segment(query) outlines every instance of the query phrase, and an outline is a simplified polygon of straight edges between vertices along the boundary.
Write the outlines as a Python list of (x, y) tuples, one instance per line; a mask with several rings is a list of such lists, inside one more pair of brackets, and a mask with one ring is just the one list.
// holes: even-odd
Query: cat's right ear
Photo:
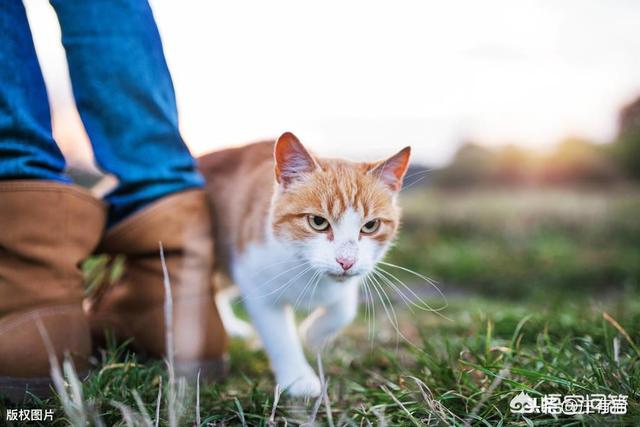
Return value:
[(374, 174), (394, 192), (398, 192), (402, 186), (404, 175), (406, 174), (409, 164), (409, 160), (411, 152), (411, 147), (406, 147), (391, 157), (377, 164), (370, 172)]
[(286, 132), (278, 138), (275, 145), (274, 155), (275, 161), (275, 176), (278, 183), (286, 187), (287, 185), (306, 174), (313, 172), (318, 167), (317, 163), (295, 135), (289, 132)]

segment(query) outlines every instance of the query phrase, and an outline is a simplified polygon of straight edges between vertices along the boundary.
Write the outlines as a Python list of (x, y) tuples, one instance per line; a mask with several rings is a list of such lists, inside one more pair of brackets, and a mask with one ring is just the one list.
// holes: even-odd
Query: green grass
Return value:
[[(357, 425), (378, 425), (383, 421), (389, 425), (462, 425), (466, 422), (472, 425), (595, 425), (607, 424), (632, 425), (640, 423), (640, 298), (635, 294), (604, 303), (588, 300), (554, 303), (504, 303), (478, 298), (456, 298), (444, 312), (450, 321), (433, 313), (398, 311), (402, 333), (409, 341), (401, 339), (380, 313), (376, 323), (377, 332), (373, 341), (367, 339), (368, 328), (364, 316), (323, 356), (324, 368), (329, 381), (328, 393), (332, 418), (336, 424)], [(263, 351), (249, 350), (241, 341), (233, 341), (231, 347), (232, 368), (226, 383), (203, 386), (200, 393), (202, 425), (242, 425), (242, 418), (249, 425), (267, 425), (272, 412), (274, 386)], [(132, 391), (138, 392), (153, 418), (159, 383), (167, 384), (166, 373), (162, 362), (139, 363), (132, 354), (113, 346), (92, 374), (83, 381), (84, 397), (108, 425), (125, 425), (121, 413), (111, 402), (116, 401), (137, 409)], [(629, 396), (628, 414), (624, 416), (553, 417), (548, 415), (523, 416), (510, 413), (508, 401), (522, 389), (534, 397), (543, 394), (625, 394)], [(275, 413), (279, 425), (300, 423), (308, 419), (314, 403), (282, 397)], [(185, 401), (185, 415), (179, 425), (192, 425), (196, 415), (192, 388), (191, 397)], [(326, 426), (327, 416), (324, 406), (319, 409), (317, 423)], [(161, 425), (167, 425), (166, 399), (162, 400)], [(602, 317), (608, 312), (620, 325), (621, 330)], [(58, 416), (62, 415), (59, 402), (52, 400), (44, 404), (56, 407)], [(56, 425), (67, 425), (60, 417)]]
[[(411, 310), (397, 298), (395, 305), (400, 333), (393, 328), (379, 303), (376, 307), (375, 332), (370, 338), (371, 314), (363, 303), (361, 316), (322, 358), (328, 382), (329, 410), (323, 401), (314, 420), (319, 426), (333, 424), (358, 426), (377, 425), (640, 425), (640, 219), (640, 194), (630, 190), (605, 193), (598, 192), (544, 191), (445, 193), (421, 190), (403, 195), (405, 219), (399, 242), (388, 260), (438, 279), (441, 288), (449, 297), (449, 306), (439, 313)], [(201, 425), (286, 425), (298, 425), (312, 418), (315, 402), (281, 398), (274, 413), (274, 385), (265, 354), (234, 339), (230, 347), (231, 371), (225, 383), (200, 387)], [(162, 384), (160, 425), (168, 425), (168, 376), (163, 361), (140, 363), (133, 354), (115, 344), (99, 356), (93, 372), (83, 380), (84, 410), (99, 415), (106, 425), (128, 425), (116, 403), (126, 404), (134, 413), (141, 412), (133, 391), (138, 394), (149, 417), (154, 420), (158, 391)], [(521, 415), (510, 413), (509, 400), (523, 390), (535, 398), (543, 394), (628, 394), (628, 413), (623, 416), (581, 416)], [(177, 409), (185, 409), (179, 425), (193, 425), (196, 416), (195, 389), (190, 386)], [(57, 425), (68, 425), (60, 399), (22, 404), (56, 408)], [(391, 271), (420, 291), (425, 282), (401, 270)], [(95, 259), (87, 267), (100, 273), (101, 260)], [(432, 306), (440, 306), (443, 301), (432, 297)], [(114, 281), (121, 270), (104, 277)]]
[(446, 286), (509, 298), (546, 297), (549, 292), (563, 295), (588, 292), (600, 293), (640, 288), (640, 192), (623, 190), (609, 192), (554, 190), (476, 191), (469, 193), (447, 193), (420, 190), (406, 195), (404, 199), (404, 227), (391, 258), (392, 262), (429, 275)]

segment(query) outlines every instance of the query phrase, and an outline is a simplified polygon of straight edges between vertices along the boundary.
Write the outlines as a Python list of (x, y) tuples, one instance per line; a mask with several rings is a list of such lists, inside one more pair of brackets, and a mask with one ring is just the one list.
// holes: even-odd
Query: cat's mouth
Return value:
[(338, 282), (342, 282), (354, 277), (356, 274), (348, 272), (344, 272), (338, 273), (328, 272), (327, 275), (328, 276), (333, 280)]

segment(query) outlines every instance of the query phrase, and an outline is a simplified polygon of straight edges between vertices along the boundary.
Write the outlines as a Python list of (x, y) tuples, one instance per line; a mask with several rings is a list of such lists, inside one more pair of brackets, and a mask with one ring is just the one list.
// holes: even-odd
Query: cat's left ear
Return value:
[(286, 132), (277, 139), (275, 146), (274, 154), (275, 162), (275, 176), (278, 183), (286, 187), (290, 183), (306, 174), (313, 172), (318, 166), (317, 162), (305, 148), (296, 136), (290, 132)]
[(403, 149), (389, 158), (376, 164), (369, 172), (370, 173), (375, 175), (393, 191), (396, 192), (400, 190), (402, 186), (403, 179), (408, 167), (411, 151), (411, 147), (408, 146)]

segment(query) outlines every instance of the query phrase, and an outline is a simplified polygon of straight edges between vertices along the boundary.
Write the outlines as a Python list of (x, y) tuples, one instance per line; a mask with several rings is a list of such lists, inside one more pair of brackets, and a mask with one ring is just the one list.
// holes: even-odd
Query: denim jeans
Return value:
[[(160, 37), (147, 0), (51, 0), (60, 22), (75, 100), (82, 120), (90, 139), (98, 167), (118, 178), (118, 186), (104, 198), (109, 205), (109, 224), (112, 225), (153, 201), (174, 192), (202, 186), (203, 182), (195, 167), (195, 162), (179, 133), (176, 104), (173, 86), (163, 53)], [(21, 0), (0, 0), (0, 179), (36, 179), (70, 183), (65, 173), (65, 161), (52, 136), (50, 111), (45, 87), (24, 8)]]

